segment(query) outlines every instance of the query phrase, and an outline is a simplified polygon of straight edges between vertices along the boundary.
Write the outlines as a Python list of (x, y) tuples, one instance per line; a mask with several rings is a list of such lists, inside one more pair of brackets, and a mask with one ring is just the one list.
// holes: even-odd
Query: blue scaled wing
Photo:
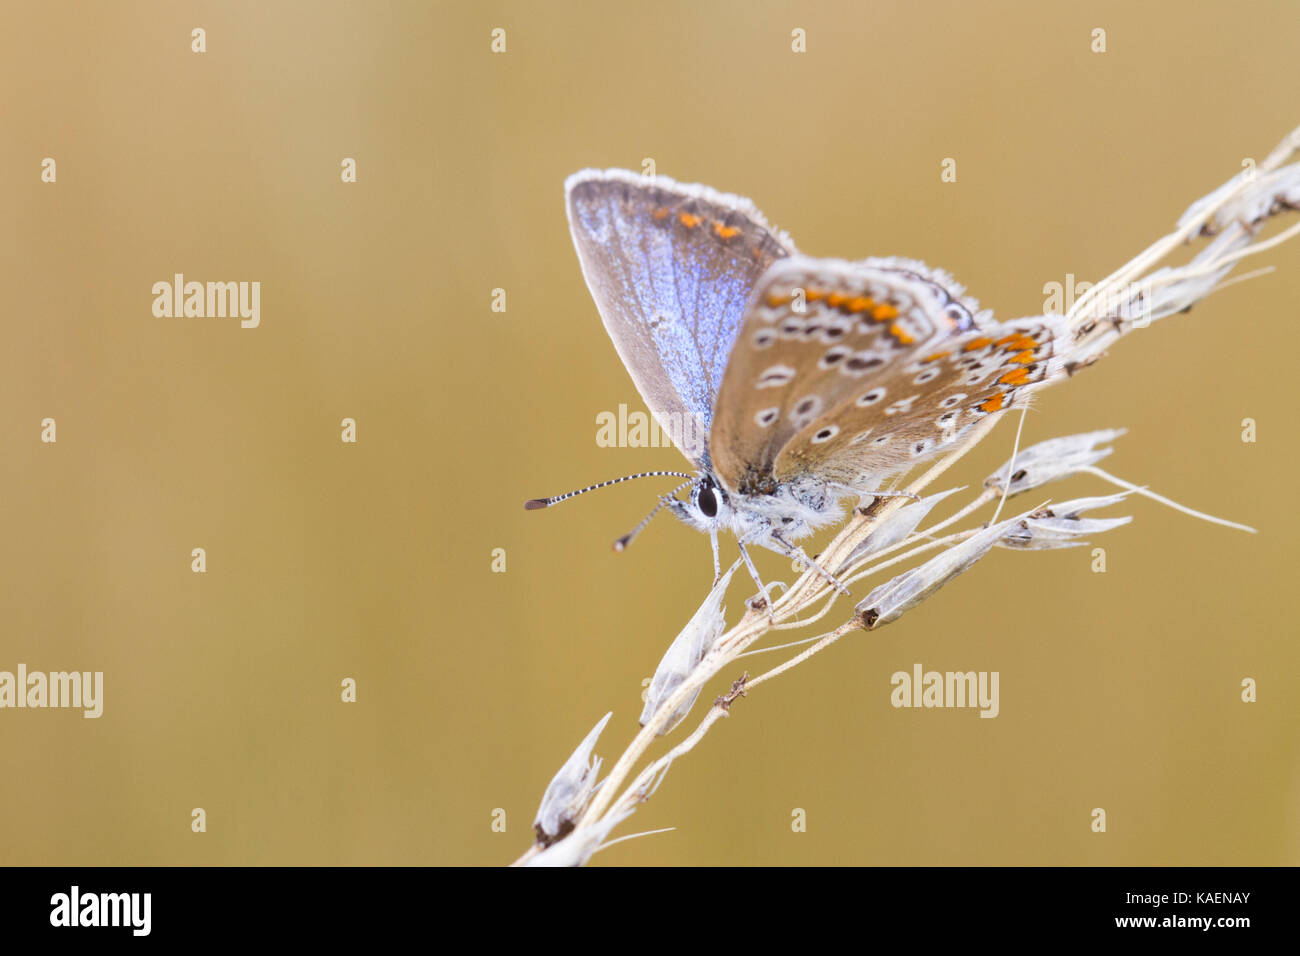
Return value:
[(764, 271), (773, 262), (796, 252), (791, 239), (770, 226), (750, 201), (702, 186), (681, 184), (665, 177), (649, 177), (622, 170), (585, 170), (566, 180), (566, 204), (572, 237), (584, 275), (610, 337), (647, 406), (677, 446), (697, 467), (709, 465), (707, 443), (715, 399), (748, 303)]

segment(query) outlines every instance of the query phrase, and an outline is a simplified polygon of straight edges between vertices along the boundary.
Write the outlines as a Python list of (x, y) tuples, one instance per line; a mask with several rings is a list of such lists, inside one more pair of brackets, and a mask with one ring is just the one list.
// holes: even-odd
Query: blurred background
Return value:
[[(662, 517), (623, 555), (609, 549), (668, 486), (635, 482), (537, 514), (520, 502), (642, 469), (681, 469), (675, 450), (597, 445), (597, 414), (643, 407), (602, 328), (570, 244), (561, 195), (564, 176), (584, 166), (642, 168), (749, 196), (811, 255), (911, 255), (950, 271), (1002, 319), (1042, 311), (1045, 283), (1098, 279), (1166, 232), (1188, 204), (1271, 150), (1300, 120), (1293, 3), (868, 3), (834, 2), (462, 3), (49, 3), (12, 10), (1, 54), (4, 346), (0, 351), (0, 669), (104, 671), (104, 712), (0, 710), (0, 862), (12, 864), (505, 864), (524, 851), (546, 782), (601, 715), (615, 712), (597, 751), (612, 759), (635, 733), (643, 681), (710, 585), (708, 539)], [(1040, 397), (1023, 442), (1105, 427), (1128, 427), (1107, 467), (1186, 504), (1261, 528), (1254, 536), (1204, 524), (1140, 499), (1122, 509), (1136, 521), (1093, 542), (1107, 550), (1107, 573), (1092, 573), (1090, 549), (1030, 554), (998, 551), (895, 626), (849, 639), (741, 701), (619, 832), (677, 828), (597, 855), (595, 864), (1300, 864), (1299, 658), (1290, 610), (1300, 528), (1293, 502), (1299, 240), (1253, 260), (1278, 269), (1122, 341), (1100, 365)], [(1002, 712), (891, 709), (889, 676), (918, 662), (927, 669), (1000, 671)], [(152, 316), (152, 284), (180, 272), (197, 281), (261, 281), (261, 322)], [(945, 481), (975, 486), (1010, 453), (1016, 423), (1009, 419)], [(1042, 497), (1105, 493), (1100, 483), (1075, 478)], [(789, 563), (767, 555), (766, 576), (789, 581)], [(344, 157), (357, 160), (357, 183), (339, 181)], [(1258, 681), (1258, 703), (1240, 702), (1245, 677)], [(57, 183), (40, 181), (42, 158), (57, 160)], [(739, 580), (728, 602), (733, 620), (748, 592)], [(1090, 832), (1094, 807), (1107, 810), (1107, 833)], [(45, 417), (57, 420), (57, 444), (40, 442)], [(193, 808), (205, 808), (207, 833), (190, 832)], [(357, 703), (340, 702), (343, 679), (357, 681)], [(190, 52), (193, 28), (206, 29), (206, 53)]]

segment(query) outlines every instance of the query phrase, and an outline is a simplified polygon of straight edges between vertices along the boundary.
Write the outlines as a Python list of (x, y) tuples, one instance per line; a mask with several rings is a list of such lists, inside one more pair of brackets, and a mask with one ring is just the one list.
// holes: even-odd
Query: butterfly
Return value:
[(818, 567), (795, 542), (842, 518), (844, 499), (878, 496), (881, 483), (954, 445), (982, 419), (1022, 405), (1035, 389), (1064, 375), (1068, 333), (1059, 317), (1041, 316), (996, 323), (952, 277), (919, 261), (890, 257), (853, 261), (807, 257), (748, 200), (712, 189), (616, 169), (579, 171), (565, 182), (567, 214), (581, 268), (609, 336), (648, 408), (694, 468), (693, 472), (646, 472), (524, 504), (534, 510), (610, 484), (653, 475), (688, 479), (614, 546), (620, 551), (662, 507), (711, 538), (717, 580), (719, 530), (734, 533), (750, 574), (764, 588), (745, 545), (758, 545)]

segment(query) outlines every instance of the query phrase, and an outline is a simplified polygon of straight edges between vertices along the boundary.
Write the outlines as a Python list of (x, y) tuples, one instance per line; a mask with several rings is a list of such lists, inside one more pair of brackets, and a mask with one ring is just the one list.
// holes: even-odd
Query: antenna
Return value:
[(669, 476), (683, 478), (692, 481), (696, 479), (694, 475), (672, 471), (650, 471), (626, 476), (601, 482), (587, 487), (556, 496), (530, 499), (524, 503), (525, 510), (537, 510), (549, 507), (576, 496), (601, 488), (631, 480), (647, 477)]
[(672, 498), (683, 488), (688, 487), (690, 481), (676, 487), (667, 495), (661, 497), (659, 503), (630, 531), (613, 542), (613, 550), (620, 553), (627, 548), (638, 535), (668, 502)]

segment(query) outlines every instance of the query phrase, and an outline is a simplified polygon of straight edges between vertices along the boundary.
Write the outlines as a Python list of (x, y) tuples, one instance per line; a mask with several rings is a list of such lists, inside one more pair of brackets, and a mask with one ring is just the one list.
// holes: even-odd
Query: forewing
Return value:
[(710, 440), (715, 470), (729, 489), (746, 494), (771, 494), (780, 478), (779, 459), (783, 449), (801, 432), (844, 403), (875, 387), (877, 380), (917, 361), (928, 342), (969, 333), (975, 327), (976, 304), (940, 280), (949, 278), (908, 260), (870, 260), (855, 263), (797, 256), (778, 262), (764, 275), (746, 313), (743, 327), (735, 342), (720, 391)]
[(584, 275), (606, 329), (644, 401), (680, 449), (697, 465), (708, 460), (705, 442), (712, 420), (712, 409), (746, 306), (761, 275), (774, 261), (795, 252), (789, 238), (771, 227), (750, 201), (695, 185), (679, 184), (665, 177), (647, 177), (621, 170), (587, 171), (572, 175), (566, 183), (566, 203), (572, 236)]

